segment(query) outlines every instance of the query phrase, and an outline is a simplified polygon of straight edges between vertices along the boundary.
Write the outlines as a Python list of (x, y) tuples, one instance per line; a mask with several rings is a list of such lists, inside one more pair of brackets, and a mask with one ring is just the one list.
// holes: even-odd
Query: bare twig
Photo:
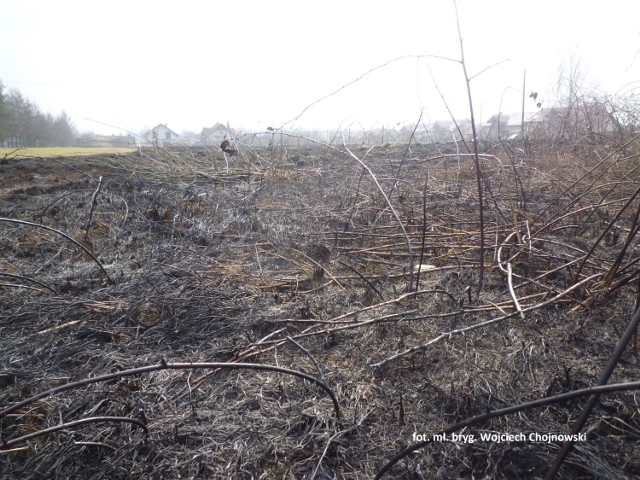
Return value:
[(51, 291), (52, 293), (57, 294), (57, 292), (51, 287), (41, 282), (31, 278), (20, 275), (8, 273), (9, 272), (0, 272), (0, 276), (4, 276), (18, 279), (34, 283), (38, 285)]
[(322, 369), (317, 361), (311, 353), (298, 342), (289, 336), (285, 338), (291, 343), (297, 347), (307, 355), (311, 360), (316, 368), (318, 372), (319, 378), (324, 381), (324, 375)]
[(356, 269), (348, 264), (342, 261), (343, 260), (338, 260), (339, 263), (352, 271), (362, 279), (378, 296), (383, 301), (384, 301), (384, 297), (380, 291), (362, 274)]
[[(640, 389), (640, 381), (634, 381), (586, 388), (528, 402), (489, 412), (463, 420), (435, 434), (445, 434), (452, 433), (465, 428), (471, 425), (485, 421), (493, 418), (500, 417), (523, 411), (569, 400), (589, 395), (597, 395), (614, 392)], [(431, 438), (411, 445), (399, 452), (380, 469), (374, 478), (379, 479), (393, 467), (396, 463), (410, 454), (432, 443)]]
[(96, 189), (93, 194), (91, 201), (91, 204), (89, 216), (86, 227), (84, 239), (87, 240), (92, 221), (94, 210), (97, 203), (97, 196), (100, 191), (102, 186), (103, 176), (100, 176), (98, 180), (98, 184)]
[(415, 352), (423, 350), (432, 345), (458, 334), (463, 334), (490, 325), (497, 323), (512, 317), (518, 314), (523, 314), (537, 310), (553, 303), (585, 284), (601, 276), (601, 274), (596, 274), (586, 278), (570, 287), (554, 297), (541, 303), (524, 309), (520, 312), (514, 312), (492, 319), (488, 320), (465, 327), (449, 331), (438, 336), (421, 345), (416, 346), (394, 355), (382, 361), (369, 365), (376, 368), (382, 367), (393, 361)]
[(296, 376), (314, 383), (327, 392), (333, 403), (336, 417), (341, 417), (339, 404), (335, 395), (328, 385), (322, 381), (310, 375), (295, 370), (263, 364), (241, 363), (205, 362), (197, 363), (167, 363), (163, 361), (159, 364), (151, 365), (144, 367), (134, 368), (113, 373), (89, 378), (65, 384), (39, 393), (5, 408), (0, 411), (0, 419), (11, 413), (23, 407), (43, 398), (62, 392), (78, 388), (85, 385), (107, 381), (123, 377), (137, 375), (150, 372), (168, 369), (182, 370), (187, 369), (210, 369), (214, 368), (229, 369), (244, 369), (270, 371)]
[(19, 443), (51, 433), (89, 423), (106, 422), (111, 422), (130, 423), (136, 425), (144, 430), (146, 436), (150, 435), (148, 428), (142, 421), (133, 418), (125, 417), (102, 416), (96, 417), (86, 418), (54, 426), (46, 429), (40, 430), (9, 440), (3, 440), (0, 444), (0, 451)]
[(44, 225), (22, 220), (15, 219), (5, 218), (0, 217), (0, 221), (2, 221), (32, 226), (52, 231), (62, 236), (68, 240), (75, 244), (88, 254), (95, 262), (106, 276), (108, 283), (113, 283), (111, 278), (106, 270), (96, 257), (84, 246), (80, 243), (63, 232), (59, 230)]
[(277, 129), (279, 131), (289, 124), (296, 122), (305, 112), (315, 105), (333, 96), (352, 85), (358, 82), (368, 75), (389, 65), (396, 62), (407, 59), (422, 58), (431, 58), (457, 62), (456, 60), (446, 57), (435, 55), (405, 55), (390, 60), (369, 70), (361, 75), (330, 93), (314, 101), (305, 107), (300, 113)]
[(387, 196), (372, 170), (356, 155), (349, 149), (343, 139), (343, 145), (350, 156), (354, 159), (368, 172), (390, 209), (393, 215), (398, 222), (406, 241), (409, 257), (409, 281), (407, 287), (407, 292), (411, 292), (413, 287), (414, 271), (414, 262), (413, 251), (411, 241), (405, 228), (404, 224), (393, 206), (388, 196)]
[(482, 289), (484, 273), (484, 248), (485, 244), (484, 227), (484, 212), (483, 199), (482, 174), (479, 157), (478, 146), (478, 139), (476, 130), (473, 103), (470, 84), (471, 80), (467, 72), (464, 54), (463, 40), (461, 32), (458, 12), (456, 0), (452, 2), (454, 3), (461, 58), (460, 62), (462, 66), (466, 84), (467, 90), (470, 117), (473, 139), (473, 156), (478, 194), (479, 210), (480, 246), (480, 262), (479, 279), (477, 289), (478, 297)]
[[(640, 324), (640, 309), (638, 309), (629, 323), (626, 330), (620, 339), (614, 351), (611, 355), (603, 373), (598, 381), (598, 387), (592, 389), (595, 391), (599, 387), (606, 385), (629, 342), (637, 331)], [(572, 430), (572, 435), (578, 434), (582, 430), (588, 419), (600, 396), (600, 391), (591, 395), (583, 409), (582, 413)], [(552, 466), (547, 473), (546, 480), (551, 480), (559, 470), (561, 466), (573, 445), (573, 441), (566, 441)]]
[(507, 265), (507, 281), (509, 292), (513, 301), (514, 306), (517, 312), (519, 312), (521, 319), (524, 320), (525, 318), (524, 314), (516, 296), (513, 288), (512, 279), (512, 267), (510, 261)]

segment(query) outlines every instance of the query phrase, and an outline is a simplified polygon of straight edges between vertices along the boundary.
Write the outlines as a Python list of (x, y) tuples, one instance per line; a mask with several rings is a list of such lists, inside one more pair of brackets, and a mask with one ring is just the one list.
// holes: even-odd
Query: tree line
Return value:
[(0, 146), (17, 148), (58, 146), (62, 147), (71, 146), (75, 144), (78, 133), (72, 121), (64, 111), (55, 117), (49, 113), (43, 113), (36, 104), (25, 98), (19, 90), (12, 89), (5, 93), (4, 85), (0, 81)]

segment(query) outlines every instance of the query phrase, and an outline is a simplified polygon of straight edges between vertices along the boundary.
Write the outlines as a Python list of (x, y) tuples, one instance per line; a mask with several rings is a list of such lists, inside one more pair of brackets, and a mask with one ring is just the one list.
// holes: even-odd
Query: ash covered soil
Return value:
[[(0, 477), (34, 479), (55, 478), (120, 479), (137, 478), (372, 479), (394, 455), (415, 442), (414, 434), (430, 435), (466, 419), (491, 411), (595, 385), (634, 313), (638, 279), (633, 200), (640, 179), (632, 177), (632, 160), (615, 152), (532, 154), (525, 158), (509, 152), (483, 158), (485, 252), (481, 292), (479, 204), (472, 159), (439, 153), (424, 146), (386, 146), (350, 150), (371, 169), (376, 181), (343, 147), (244, 151), (232, 157), (215, 150), (149, 150), (121, 156), (4, 159), (0, 165)], [(584, 396), (478, 422), (419, 449), (399, 461), (383, 478), (542, 478), (560, 451), (561, 442), (481, 440), (481, 434), (569, 434), (588, 399)], [(560, 469), (560, 478), (630, 478), (640, 474), (640, 423), (635, 390), (603, 394), (583, 429), (587, 440), (577, 442)], [(331, 396), (318, 384), (286, 372), (249, 368), (182, 368), (178, 363), (262, 364), (301, 372), (325, 382), (340, 406), (338, 417)], [(637, 380), (636, 350), (629, 346), (608, 383)], [(47, 390), (100, 375), (111, 377), (27, 400)], [(155, 365), (150, 371), (122, 377), (118, 372)], [(53, 433), (42, 430), (70, 423)]]

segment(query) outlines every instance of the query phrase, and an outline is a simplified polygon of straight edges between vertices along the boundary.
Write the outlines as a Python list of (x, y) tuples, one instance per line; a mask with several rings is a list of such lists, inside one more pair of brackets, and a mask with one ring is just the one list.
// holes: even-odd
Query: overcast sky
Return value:
[[(329, 98), (313, 105), (287, 127), (330, 129), (387, 126), (416, 121), (422, 110), (427, 121), (448, 118), (438, 88), (457, 117), (468, 117), (461, 65), (429, 56), (460, 58), (453, 3), (447, 0), (404, 1), (294, 0), (174, 1), (0, 0), (0, 79), (7, 89), (16, 88), (43, 110), (55, 115), (65, 109), (80, 131), (119, 133), (105, 124), (137, 132), (163, 122), (178, 133), (228, 122), (232, 127), (258, 130), (279, 126), (295, 118), (310, 104), (394, 58), (405, 57), (369, 74)], [(640, 65), (640, 3), (636, 0), (517, 0), (457, 0), (468, 69), (471, 75), (502, 61), (473, 80), (472, 89), (478, 117), (519, 110), (524, 68), (527, 72), (527, 92), (538, 91), (544, 103), (550, 104), (561, 64), (578, 60), (585, 75), (584, 89), (612, 92), (640, 89)], [(527, 111), (535, 111), (535, 105), (527, 98)]]

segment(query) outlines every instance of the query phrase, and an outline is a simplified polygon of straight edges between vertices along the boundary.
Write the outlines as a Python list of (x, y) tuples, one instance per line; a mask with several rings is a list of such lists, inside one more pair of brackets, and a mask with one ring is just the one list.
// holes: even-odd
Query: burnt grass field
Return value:
[[(84, 479), (193, 478), (274, 479), (366, 479), (375, 477), (395, 455), (416, 442), (413, 434), (430, 435), (488, 412), (597, 385), (637, 307), (640, 267), (638, 225), (640, 181), (637, 140), (620, 146), (593, 145), (497, 150), (482, 156), (485, 250), (481, 288), (479, 202), (473, 159), (423, 145), (353, 146), (350, 151), (368, 166), (393, 207), (392, 212), (372, 176), (341, 145), (256, 150), (242, 147), (232, 158), (218, 149), (148, 150), (117, 156), (3, 159), (0, 168), (0, 477), (19, 479), (80, 478)], [(570, 434), (589, 399), (588, 395), (473, 422), (404, 456), (381, 477), (400, 479), (543, 478), (561, 450), (561, 441), (482, 441), (480, 434)], [(640, 476), (640, 414), (636, 390), (603, 393), (582, 429), (587, 440), (576, 442), (560, 469), (558, 479), (629, 478)], [(608, 384), (637, 380), (639, 371), (635, 338), (617, 361)], [(452, 434), (474, 435), (475, 442), (453, 439)], [(412, 246), (410, 253), (397, 213)]]

